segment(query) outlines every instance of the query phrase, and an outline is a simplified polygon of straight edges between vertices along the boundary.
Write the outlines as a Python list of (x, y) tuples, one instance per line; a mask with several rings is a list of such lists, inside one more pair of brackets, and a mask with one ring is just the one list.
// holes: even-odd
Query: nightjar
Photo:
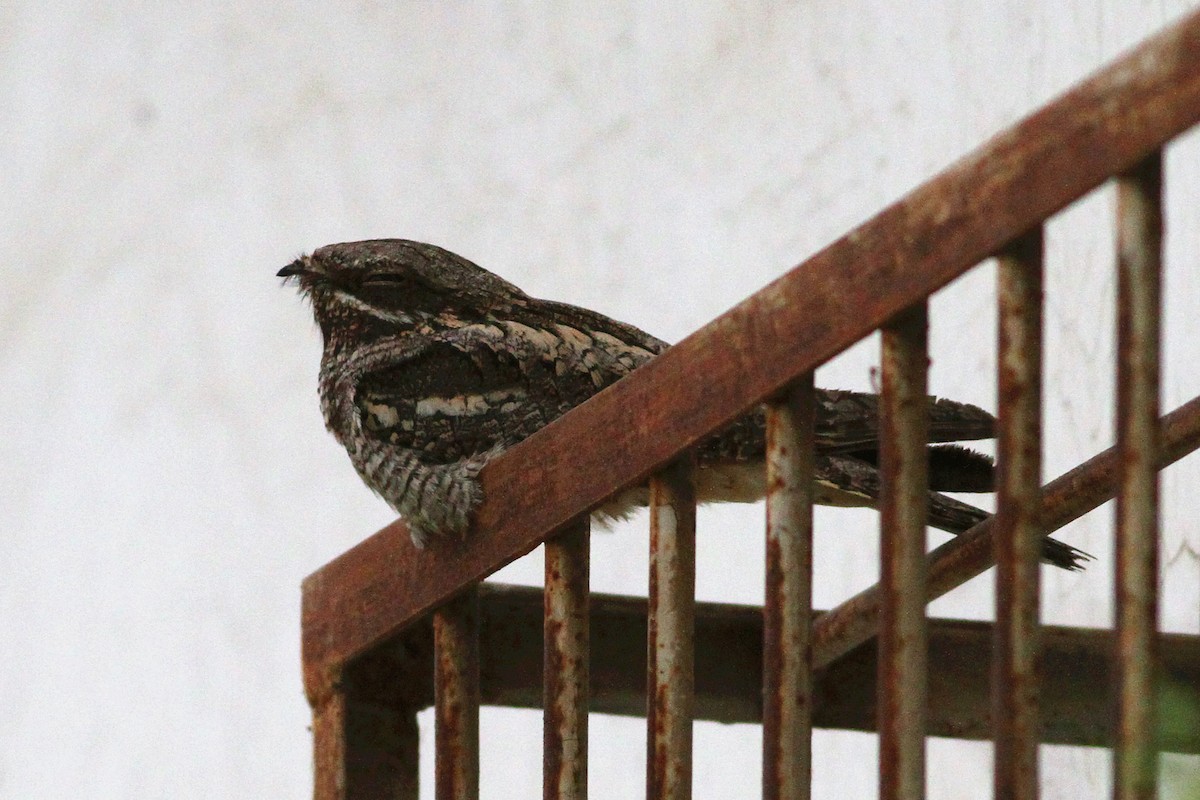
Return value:
[[(361, 478), (405, 519), (418, 546), (438, 535), (465, 533), (482, 498), (478, 474), (488, 460), (665, 351), (670, 345), (634, 327), (583, 308), (535, 298), (474, 263), (434, 245), (396, 238), (327, 245), (283, 268), (276, 274), (295, 282), (310, 301), (325, 342), (318, 386), (326, 426), (346, 449)], [(878, 397), (864, 392), (817, 390), (816, 501), (822, 504), (875, 507), (880, 496)], [(697, 445), (696, 494), (700, 501), (753, 502), (764, 494), (765, 420), (761, 410), (746, 415)], [(929, 481), (934, 491), (991, 492), (993, 482), (991, 458), (959, 446), (939, 444), (992, 437), (994, 417), (976, 406), (929, 398)], [(988, 516), (984, 511), (931, 490), (929, 524), (952, 533), (961, 533)], [(1043, 559), (1076, 570), (1084, 554), (1056, 540), (1046, 539)], [(603, 517), (620, 516), (646, 499), (645, 487), (634, 487), (596, 512)]]

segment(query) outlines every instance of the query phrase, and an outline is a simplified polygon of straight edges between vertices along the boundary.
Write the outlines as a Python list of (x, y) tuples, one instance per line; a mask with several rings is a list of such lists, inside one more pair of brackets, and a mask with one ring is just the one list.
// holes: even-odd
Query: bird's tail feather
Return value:
[(927, 450), (929, 458), (929, 487), (937, 491), (983, 493), (994, 491), (994, 461), (990, 456), (974, 451), (962, 446), (951, 444), (930, 446)]
[[(819, 448), (826, 453), (857, 453), (877, 450), (881, 436), (879, 411), (881, 398), (875, 394), (838, 390), (819, 390), (817, 398), (816, 433)], [(995, 419), (993, 415), (977, 406), (928, 395), (927, 399), (928, 419), (927, 437), (930, 443), (939, 443), (987, 439), (994, 437)]]
[[(994, 492), (994, 460), (990, 456), (953, 443), (928, 446), (928, 481), (930, 489), (947, 492), (986, 493)], [(878, 467), (878, 451), (867, 450), (844, 454)]]
[[(944, 531), (957, 535), (965, 532), (990, 516), (987, 512), (936, 492), (930, 492), (929, 524)], [(1045, 562), (1070, 571), (1082, 571), (1084, 562), (1092, 559), (1091, 555), (1055, 539), (1045, 537), (1042, 544), (1041, 558)]]

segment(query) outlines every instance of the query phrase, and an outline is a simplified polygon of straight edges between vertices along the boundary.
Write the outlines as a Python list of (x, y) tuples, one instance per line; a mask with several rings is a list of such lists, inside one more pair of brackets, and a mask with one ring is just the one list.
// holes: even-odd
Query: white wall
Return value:
[[(0, 298), (0, 497), (7, 521), (0, 564), (0, 798), (303, 798), (310, 789), (309, 735), (298, 667), (298, 589), (301, 578), (391, 519), (388, 509), (363, 488), (321, 423), (314, 390), (320, 344), (306, 308), (272, 274), (300, 252), (333, 241), (395, 235), (438, 242), (492, 268), (533, 294), (587, 305), (677, 340), (1189, 7), (1185, 1), (937, 2), (690, 4), (687, 11), (631, 2), (579, 7), (570, 15), (553, 3), (329, 3), (309, 6), (250, 0), (213, 12), (180, 4), (10, 1), (0, 8), (0, 232), (4, 285)], [(1049, 232), (1046, 476), (1072, 466), (1111, 441), (1113, 285), (1108, 195), (1072, 208)], [(1186, 222), (1170, 234), (1165, 407), (1200, 393), (1195, 363), (1200, 145), (1194, 136), (1171, 152), (1170, 222)], [(947, 289), (934, 303), (933, 389), (993, 407), (991, 267)], [(1188, 491), (1200, 476), (1195, 457), (1165, 474), (1166, 627), (1200, 631), (1200, 529)], [(755, 602), (761, 593), (758, 509), (704, 512), (699, 584), (702, 598)], [(1091, 625), (1110, 623), (1109, 509), (1064, 530), (1063, 538), (1099, 556), (1084, 575), (1045, 574), (1046, 620)], [(818, 600), (828, 606), (873, 581), (876, 521), (870, 512), (825, 512), (819, 517)], [(532, 712), (485, 712), (484, 796), (535, 797), (539, 783), (540, 718)], [(697, 798), (750, 796), (758, 780), (756, 728), (698, 726)], [(593, 794), (629, 798), (641, 792), (642, 725), (598, 716), (593, 723)], [(873, 797), (875, 745), (867, 735), (818, 734), (817, 797)], [(931, 798), (986, 797), (990, 747), (937, 741), (930, 744)], [(603, 591), (644, 592), (644, 525), (596, 539), (594, 587)], [(1100, 796), (1109, 759), (1101, 750), (1045, 748), (1046, 798)], [(821, 371), (823, 385), (864, 388), (876, 353), (870, 342)], [(991, 603), (986, 577), (934, 605), (940, 615), (987, 617)], [(536, 555), (501, 576), (535, 583), (541, 575)], [(1198, 770), (1197, 761), (1171, 761), (1172, 771)]]

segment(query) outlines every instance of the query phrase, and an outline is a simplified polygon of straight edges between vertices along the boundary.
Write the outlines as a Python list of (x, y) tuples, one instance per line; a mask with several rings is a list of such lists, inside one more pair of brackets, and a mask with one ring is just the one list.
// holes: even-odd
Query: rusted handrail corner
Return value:
[(394, 523), (320, 569), (304, 583), (303, 646), (307, 692), (314, 701), (328, 691), (342, 665), (398, 631), (456, 593), (537, 546), (573, 518), (675, 458), (700, 438), (855, 343), (906, 307), (925, 298), (1022, 233), (1200, 121), (1200, 12), (1194, 12), (1066, 93), (704, 327), (655, 360), (498, 458), (481, 473), (486, 495), (475, 533), (464, 542), (443, 542), (423, 554), (411, 549), (403, 522)]

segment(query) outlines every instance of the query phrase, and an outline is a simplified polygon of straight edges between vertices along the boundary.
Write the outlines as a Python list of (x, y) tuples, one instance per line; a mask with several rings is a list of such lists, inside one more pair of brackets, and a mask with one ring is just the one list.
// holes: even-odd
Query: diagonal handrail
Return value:
[(329, 696), (345, 664), (474, 583), (530, 550), (615, 492), (648, 476), (703, 437), (874, 331), (900, 311), (925, 298), (1027, 230), (1200, 121), (1200, 12), (1194, 12), (1007, 131), (704, 327), (644, 367), (499, 457), (481, 473), (487, 500), (480, 511), (476, 533), (461, 542), (445, 541), (423, 553), (412, 548), (403, 522), (393, 523), (310, 576), (303, 585), (303, 654), (306, 691), (314, 705)]

